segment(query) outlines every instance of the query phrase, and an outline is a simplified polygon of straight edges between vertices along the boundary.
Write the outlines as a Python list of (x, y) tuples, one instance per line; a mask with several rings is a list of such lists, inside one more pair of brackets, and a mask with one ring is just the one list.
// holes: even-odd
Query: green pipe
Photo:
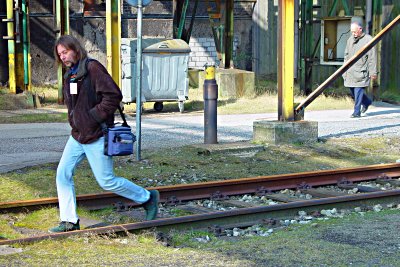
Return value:
[(225, 50), (225, 57), (224, 61), (225, 65), (224, 67), (227, 68), (234, 67), (232, 66), (231, 65), (231, 60), (233, 60), (233, 51), (234, 31), (234, 0), (230, 0), (226, 2), (226, 22), (225, 20), (226, 27), (225, 36), (225, 40), (224, 42), (226, 47)]
[(189, 3), (189, 0), (185, 0), (182, 10), (180, 21), (179, 23), (178, 34), (177, 38), (180, 39), (182, 38), (182, 35), (185, 24), (186, 14)]
[(347, 16), (351, 16), (350, 9), (348, 5), (347, 0), (342, 0), (342, 4), (345, 11), (345, 13)]
[(22, 22), (23, 42), (23, 51), (24, 71), (24, 82), (25, 86), (29, 84), (29, 71), (28, 56), (28, 52), (29, 46), (28, 42), (27, 17), (27, 11), (26, 0), (22, 0), (22, 15), (23, 13)]

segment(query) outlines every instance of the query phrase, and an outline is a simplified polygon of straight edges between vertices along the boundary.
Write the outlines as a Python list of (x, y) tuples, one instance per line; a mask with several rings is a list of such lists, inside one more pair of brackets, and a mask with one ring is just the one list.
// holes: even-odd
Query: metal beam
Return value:
[(106, 50), (107, 56), (107, 69), (116, 84), (120, 87), (121, 81), (120, 83), (121, 78), (120, 71), (121, 67), (120, 60), (121, 24), (121, 15), (120, 0), (106, 0), (106, 39), (107, 46)]
[(371, 49), (391, 30), (400, 22), (400, 15), (399, 15), (381, 31), (369, 42), (364, 46), (351, 58), (346, 62), (335, 72), (325, 81), (316, 89), (304, 100), (297, 106), (295, 110), (296, 114), (301, 112), (314, 100), (333, 82), (345, 72), (353, 65), (364, 55)]
[(294, 121), (294, 95), (293, 91), (294, 87), (294, 0), (279, 0), (278, 13), (278, 80), (278, 119), (281, 121)]

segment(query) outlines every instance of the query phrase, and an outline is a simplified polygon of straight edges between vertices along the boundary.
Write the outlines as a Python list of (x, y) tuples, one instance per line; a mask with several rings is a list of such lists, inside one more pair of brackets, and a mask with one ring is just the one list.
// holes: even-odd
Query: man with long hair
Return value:
[(105, 190), (110, 191), (143, 205), (146, 212), (146, 220), (152, 220), (156, 218), (158, 211), (159, 194), (157, 190), (149, 191), (124, 178), (115, 176), (113, 170), (113, 158), (104, 154), (104, 138), (101, 124), (105, 123), (109, 127), (114, 124), (114, 114), (123, 98), (120, 90), (102, 64), (96, 60), (88, 58), (87, 53), (75, 37), (68, 35), (64, 35), (57, 40), (54, 46), (54, 54), (58, 63), (62, 63), (67, 69), (64, 79), (63, 88), (63, 95), (68, 111), (68, 119), (72, 129), (57, 169), (56, 179), (61, 223), (56, 227), (49, 229), (49, 232), (66, 232), (80, 229), (79, 220), (76, 209), (76, 197), (73, 177), (76, 166), (86, 157), (96, 179), (99, 185)]

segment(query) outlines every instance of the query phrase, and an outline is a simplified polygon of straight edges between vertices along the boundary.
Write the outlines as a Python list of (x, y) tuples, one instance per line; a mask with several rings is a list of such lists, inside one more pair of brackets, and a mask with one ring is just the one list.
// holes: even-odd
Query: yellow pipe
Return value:
[(207, 67), (206, 68), (206, 74), (205, 79), (208, 80), (214, 80), (215, 78), (215, 67), (213, 66), (209, 66)]
[[(69, 0), (56, 0), (56, 27), (58, 31), (56, 36), (58, 38), (63, 35), (69, 34)], [(58, 64), (57, 72), (58, 82), (58, 103), (61, 104), (63, 103), (63, 96), (62, 92), (63, 80), (63, 73), (62, 64)]]
[(279, 70), (282, 72), (282, 115), (285, 121), (294, 121), (294, 54), (294, 0), (285, 0), (281, 1), (282, 15), (282, 44), (278, 44), (282, 46), (282, 63)]
[(106, 5), (106, 35), (107, 65), (107, 69), (110, 74), (117, 85), (120, 86), (121, 82), (121, 78), (120, 71), (121, 67), (120, 60), (120, 49), (121, 27), (121, 19), (120, 0), (107, 0)]
[(65, 0), (63, 1), (64, 15), (64, 29), (63, 33), (64, 35), (68, 35), (70, 33), (69, 28), (70, 28), (69, 13), (69, 0)]
[(12, 0), (7, 0), (7, 34), (10, 39), (8, 41), (8, 48), (9, 70), (9, 89), (10, 93), (16, 93), (16, 70), (15, 53), (14, 32), (14, 21), (13, 23), (14, 16), (13, 5), (14, 1)]

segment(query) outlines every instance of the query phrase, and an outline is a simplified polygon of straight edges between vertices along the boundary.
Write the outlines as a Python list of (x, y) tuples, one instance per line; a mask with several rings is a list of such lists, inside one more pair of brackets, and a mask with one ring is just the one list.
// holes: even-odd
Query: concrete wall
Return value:
[(31, 51), (31, 68), (32, 72), (31, 75), (32, 84), (54, 84), (57, 80), (55, 64), (54, 62), (53, 47), (55, 40), (55, 25), (53, 17), (53, 0), (47, 0), (39, 1), (30, 1), (30, 18), (29, 22), (30, 30), (30, 38), (31, 42), (30, 47)]
[(277, 15), (278, 9), (277, 0), (266, 0), (264, 1), (257, 1), (252, 17), (253, 17), (253, 48), (252, 52), (253, 52), (252, 68), (256, 75), (268, 78), (276, 78), (277, 74), (277, 24), (278, 20)]

